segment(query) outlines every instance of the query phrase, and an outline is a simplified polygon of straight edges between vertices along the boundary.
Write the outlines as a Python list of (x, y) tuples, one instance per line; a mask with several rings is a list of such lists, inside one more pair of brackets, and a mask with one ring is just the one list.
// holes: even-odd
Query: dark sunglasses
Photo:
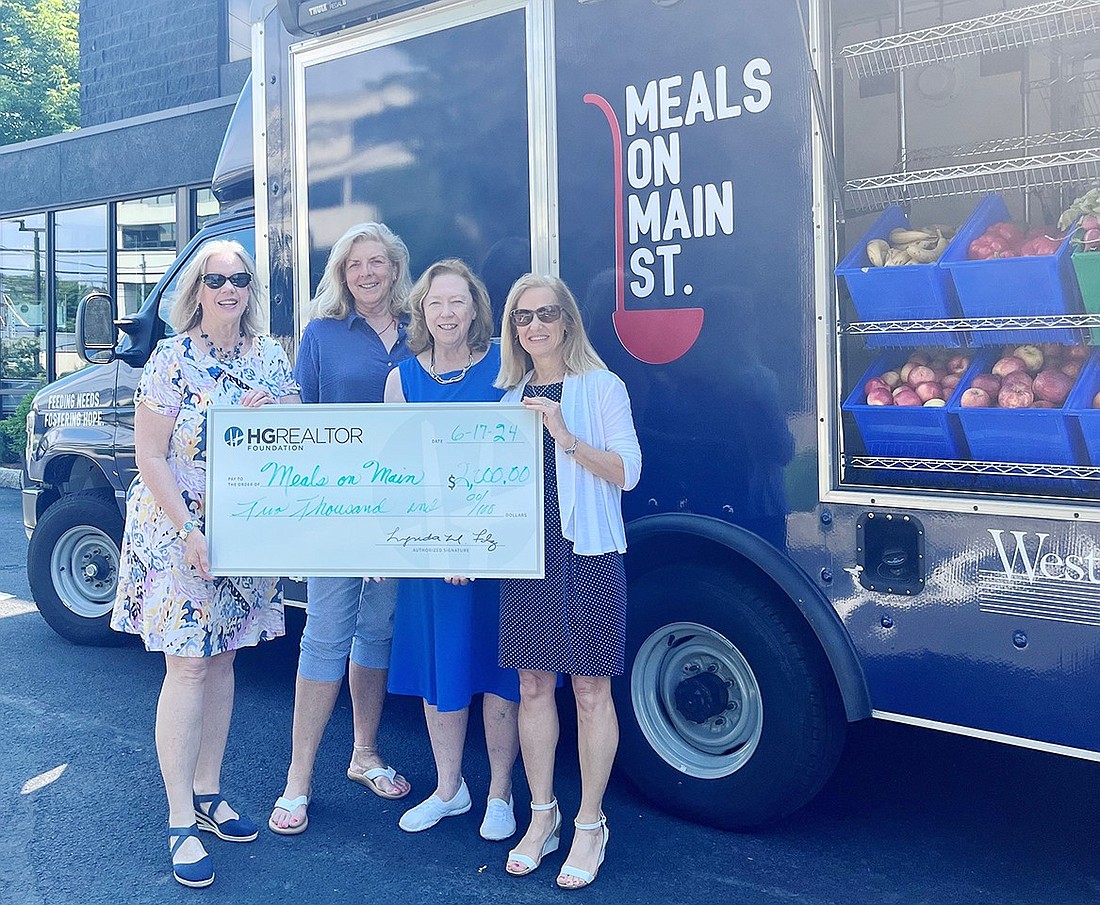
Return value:
[(513, 324), (517, 326), (529, 325), (536, 315), (541, 323), (551, 323), (559, 320), (562, 316), (563, 310), (561, 305), (552, 304), (540, 307), (534, 311), (527, 309), (513, 309), (510, 313), (510, 318)]
[(239, 272), (228, 276), (216, 273), (206, 274), (201, 277), (203, 284), (212, 289), (219, 289), (224, 285), (227, 280), (235, 287), (240, 288), (244, 288), (248, 286), (252, 279), (252, 275), (247, 272)]

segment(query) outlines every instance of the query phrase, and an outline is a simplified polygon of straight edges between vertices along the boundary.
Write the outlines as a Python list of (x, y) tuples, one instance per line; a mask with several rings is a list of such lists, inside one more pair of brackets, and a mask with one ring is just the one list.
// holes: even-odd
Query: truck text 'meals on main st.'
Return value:
[(465, 258), (489, 287), (498, 318), (508, 286), (525, 271), (559, 274), (574, 290), (599, 353), (628, 384), (645, 462), (641, 485), (626, 497), (630, 615), (627, 673), (614, 686), (623, 726), (620, 766), (655, 803), (694, 819), (738, 829), (787, 815), (818, 792), (837, 761), (848, 722), (874, 716), (1095, 760), (1100, 759), (1100, 527), (1100, 1), (1056, 0), (1041, 3), (796, 0), (771, 3), (722, 0), (355, 0), (333, 5), (279, 0), (253, 24), (253, 74), (230, 124), (214, 181), (224, 215), (194, 238), (104, 359), (41, 390), (29, 419), (24, 505), (32, 588), (41, 613), (61, 635), (83, 644), (109, 641), (124, 492), (134, 474), (132, 397), (139, 370), (167, 328), (162, 316), (182, 265), (212, 235), (238, 239), (253, 250), (270, 297), (272, 332), (293, 352), (331, 244), (354, 221), (385, 220), (411, 248), (414, 274), (441, 257)]

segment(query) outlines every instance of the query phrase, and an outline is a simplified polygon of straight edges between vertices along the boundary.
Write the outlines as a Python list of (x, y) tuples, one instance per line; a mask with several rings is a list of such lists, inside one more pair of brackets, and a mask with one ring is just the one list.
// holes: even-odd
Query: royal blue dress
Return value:
[[(400, 580), (395, 614), (388, 688), (391, 693), (419, 696), (442, 711), (455, 711), (468, 707), (474, 694), (485, 691), (516, 702), (519, 698), (517, 671), (499, 667), (499, 581), (480, 578), (464, 586), (449, 585), (440, 578)], [(504, 393), (492, 385), (500, 369), (499, 347), (493, 343), (482, 360), (472, 366), (460, 381), (444, 385), (434, 380), (414, 356), (397, 365), (405, 398), (409, 402), (498, 402)], [(438, 375), (444, 379), (458, 375), (457, 371)]]

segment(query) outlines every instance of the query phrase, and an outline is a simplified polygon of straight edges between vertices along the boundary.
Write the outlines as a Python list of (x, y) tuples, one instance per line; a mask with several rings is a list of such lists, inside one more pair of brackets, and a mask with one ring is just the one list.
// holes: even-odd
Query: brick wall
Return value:
[(90, 126), (216, 98), (219, 94), (219, 65), (222, 61), (225, 26), (224, 0), (80, 0), (80, 67), (82, 126)]

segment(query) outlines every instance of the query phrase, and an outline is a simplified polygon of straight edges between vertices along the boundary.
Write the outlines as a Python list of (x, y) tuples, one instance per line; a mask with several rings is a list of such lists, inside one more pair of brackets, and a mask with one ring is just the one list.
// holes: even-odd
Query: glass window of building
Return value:
[(147, 198), (118, 202), (116, 206), (117, 240), (117, 287), (116, 298), (120, 316), (131, 315), (138, 311), (153, 288), (167, 270), (175, 256), (177, 246), (176, 223), (176, 195), (171, 193)]
[(232, 62), (251, 58), (251, 39), (249, 19), (249, 12), (250, 0), (226, 0), (228, 24), (227, 22), (228, 48), (227, 61)]
[(220, 204), (209, 188), (193, 190), (193, 208), (194, 214), (193, 235), (218, 216), (220, 209)]
[(55, 280), (54, 284), (56, 319), (55, 369), (58, 377), (80, 369), (84, 364), (77, 354), (75, 339), (75, 318), (80, 298), (92, 291), (109, 291), (108, 278), (108, 237), (106, 204), (92, 207), (60, 211), (55, 214)]
[(46, 376), (46, 217), (42, 213), (21, 218), (0, 220), (0, 417), (6, 416), (14, 410), (25, 395), (44, 384)]

